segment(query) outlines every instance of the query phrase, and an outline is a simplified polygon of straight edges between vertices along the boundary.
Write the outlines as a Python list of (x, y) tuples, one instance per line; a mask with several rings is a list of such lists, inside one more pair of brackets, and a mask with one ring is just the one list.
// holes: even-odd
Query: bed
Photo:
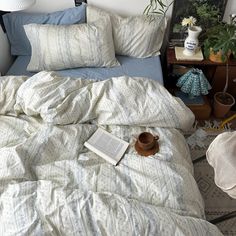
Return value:
[[(181, 131), (190, 129), (194, 121), (194, 114), (177, 98), (172, 96), (163, 86), (159, 55), (154, 55), (143, 58), (144, 52), (150, 54), (150, 41), (147, 45), (147, 52), (143, 49), (145, 42), (138, 46), (139, 50), (132, 50), (136, 46), (121, 48), (124, 44), (116, 46), (117, 52), (134, 55), (112, 56), (112, 60), (101, 61), (99, 56), (96, 64), (106, 63), (112, 67), (85, 68), (65, 70), (41, 70), (36, 73), (35, 68), (51, 66), (60, 67), (66, 63), (59, 60), (56, 64), (46, 64), (39, 61), (29, 64), (29, 55), (19, 55), (7, 75), (0, 78), (0, 226), (0, 235), (134, 235), (222, 235), (216, 227), (205, 220), (203, 200), (193, 176), (193, 170), (189, 150)], [(100, 127), (129, 143), (128, 149), (117, 166), (113, 166), (85, 147), (84, 143)], [(146, 158), (137, 154), (134, 145), (139, 133), (146, 131), (159, 136), (159, 152)], [(30, 32), (47, 30), (48, 34), (55, 33), (55, 27), (31, 24), (25, 31)], [(137, 63), (146, 63), (147, 70)], [(101, 13), (98, 9), (98, 14), (91, 14), (97, 17)], [(90, 63), (95, 63), (95, 55)], [(66, 29), (63, 25), (58, 31)], [(136, 59), (138, 51), (141, 58)], [(97, 11), (92, 7), (90, 12)], [(74, 32), (76, 26), (70, 28)], [(75, 62), (69, 62), (71, 67)], [(25, 71), (30, 68), (31, 73)], [(102, 22), (107, 21), (107, 16)], [(109, 57), (104, 53), (104, 58)]]

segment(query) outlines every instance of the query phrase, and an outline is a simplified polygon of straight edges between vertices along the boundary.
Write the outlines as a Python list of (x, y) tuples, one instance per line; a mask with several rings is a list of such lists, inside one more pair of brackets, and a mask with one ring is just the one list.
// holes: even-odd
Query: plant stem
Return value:
[(226, 65), (226, 79), (225, 86), (223, 90), (224, 95), (225, 94), (228, 88), (228, 84), (229, 70), (228, 60), (227, 58)]

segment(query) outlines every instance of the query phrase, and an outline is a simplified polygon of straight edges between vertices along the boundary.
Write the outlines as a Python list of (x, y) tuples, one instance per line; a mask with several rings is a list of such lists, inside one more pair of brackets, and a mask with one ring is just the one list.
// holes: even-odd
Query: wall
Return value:
[[(89, 4), (94, 5), (120, 14), (125, 16), (126, 15), (133, 15), (142, 14), (145, 7), (149, 2), (149, 0), (114, 0), (87, 0)], [(50, 12), (74, 6), (74, 0), (60, 0), (55, 1), (55, 0), (51, 1), (45, 0), (37, 0), (35, 5), (27, 11), (36, 12)], [(10, 51), (6, 35), (2, 31), (0, 26), (0, 72), (6, 72), (11, 62), (11, 58), (9, 54)], [(236, 13), (236, 0), (229, 0), (226, 8), (224, 20), (229, 20), (229, 14)], [(172, 7), (168, 10), (167, 16), (171, 17)], [(168, 3), (172, 0), (167, 0)]]
[(114, 0), (87, 0), (88, 4), (94, 5), (99, 7), (113, 12), (118, 13), (124, 16), (131, 15), (136, 15), (142, 13), (145, 7), (149, 2), (149, 0), (118, 0), (120, 1)]
[[(119, 13), (123, 15), (134, 15), (141, 14), (143, 11), (145, 7), (149, 2), (149, 0), (128, 0), (130, 1), (124, 0), (115, 1), (107, 0), (88, 0), (88, 4), (95, 5), (104, 9), (110, 10), (114, 12)], [(234, 0), (228, 0), (227, 6), (226, 7), (224, 19), (225, 21), (229, 21), (229, 15), (233, 13), (236, 13), (236, 1)], [(167, 13), (167, 15), (170, 19), (172, 13), (173, 3)], [(167, 2), (168, 3), (169, 3), (173, 0), (166, 0)]]
[[(113, 1), (109, 0), (87, 0), (89, 4), (95, 5), (105, 9), (120, 13), (123, 15), (132, 15), (141, 14), (146, 5), (149, 3), (149, 0), (117, 0)], [(41, 0), (37, 0), (35, 5), (28, 10), (28, 11), (35, 12), (51, 12), (55, 10), (60, 10), (69, 7), (73, 7), (74, 5), (74, 0), (59, 0), (55, 1)], [(228, 0), (228, 2), (225, 14), (225, 18), (228, 19), (229, 14), (232, 13), (236, 13), (236, 1), (234, 0)], [(172, 8), (171, 10), (170, 8), (167, 15), (171, 15)], [(167, 0), (167, 2), (171, 2), (171, 0)]]
[(7, 37), (6, 36), (2, 30), (1, 25), (0, 28), (0, 73), (4, 74), (8, 69), (10, 64), (12, 63), (12, 59), (10, 55), (10, 49)]
[(51, 12), (68, 8), (76, 6), (75, 5), (74, 0), (50, 0), (52, 1), (46, 0), (36, 0), (36, 4), (31, 7), (25, 11), (36, 12)]
[(232, 14), (236, 14), (236, 1), (234, 0), (228, 0), (228, 1), (225, 11), (224, 20), (228, 22), (229, 22), (229, 15)]

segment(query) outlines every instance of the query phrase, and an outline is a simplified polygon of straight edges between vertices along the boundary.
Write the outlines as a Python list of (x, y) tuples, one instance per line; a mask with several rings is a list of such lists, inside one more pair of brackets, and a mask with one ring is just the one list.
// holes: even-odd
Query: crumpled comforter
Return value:
[[(64, 78), (58, 77), (55, 73), (43, 71), (29, 78), (16, 76), (0, 77), (0, 235), (67, 235), (189, 235), (221, 235), (217, 228), (205, 220), (203, 202), (196, 183), (193, 177), (193, 170), (187, 145), (179, 130), (188, 130), (194, 121), (194, 117), (190, 110), (179, 100), (171, 96), (158, 82), (142, 78), (119, 77), (97, 82), (90, 80)], [(83, 144), (95, 131), (99, 125), (118, 137), (130, 143), (128, 150), (118, 166), (113, 166), (92, 152), (87, 150)], [(155, 155), (147, 157), (140, 157), (133, 147), (139, 132), (147, 131), (159, 136), (160, 151)]]

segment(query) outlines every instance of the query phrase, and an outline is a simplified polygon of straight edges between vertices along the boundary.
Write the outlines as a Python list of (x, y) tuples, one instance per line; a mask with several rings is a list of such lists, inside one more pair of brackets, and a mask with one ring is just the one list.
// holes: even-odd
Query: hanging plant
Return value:
[(168, 2), (167, 0), (163, 1), (165, 0), (150, 0), (149, 4), (145, 8), (143, 13), (146, 15), (154, 14), (163, 15), (165, 16), (167, 11), (168, 11), (169, 7), (173, 4), (174, 0), (169, 3)]

